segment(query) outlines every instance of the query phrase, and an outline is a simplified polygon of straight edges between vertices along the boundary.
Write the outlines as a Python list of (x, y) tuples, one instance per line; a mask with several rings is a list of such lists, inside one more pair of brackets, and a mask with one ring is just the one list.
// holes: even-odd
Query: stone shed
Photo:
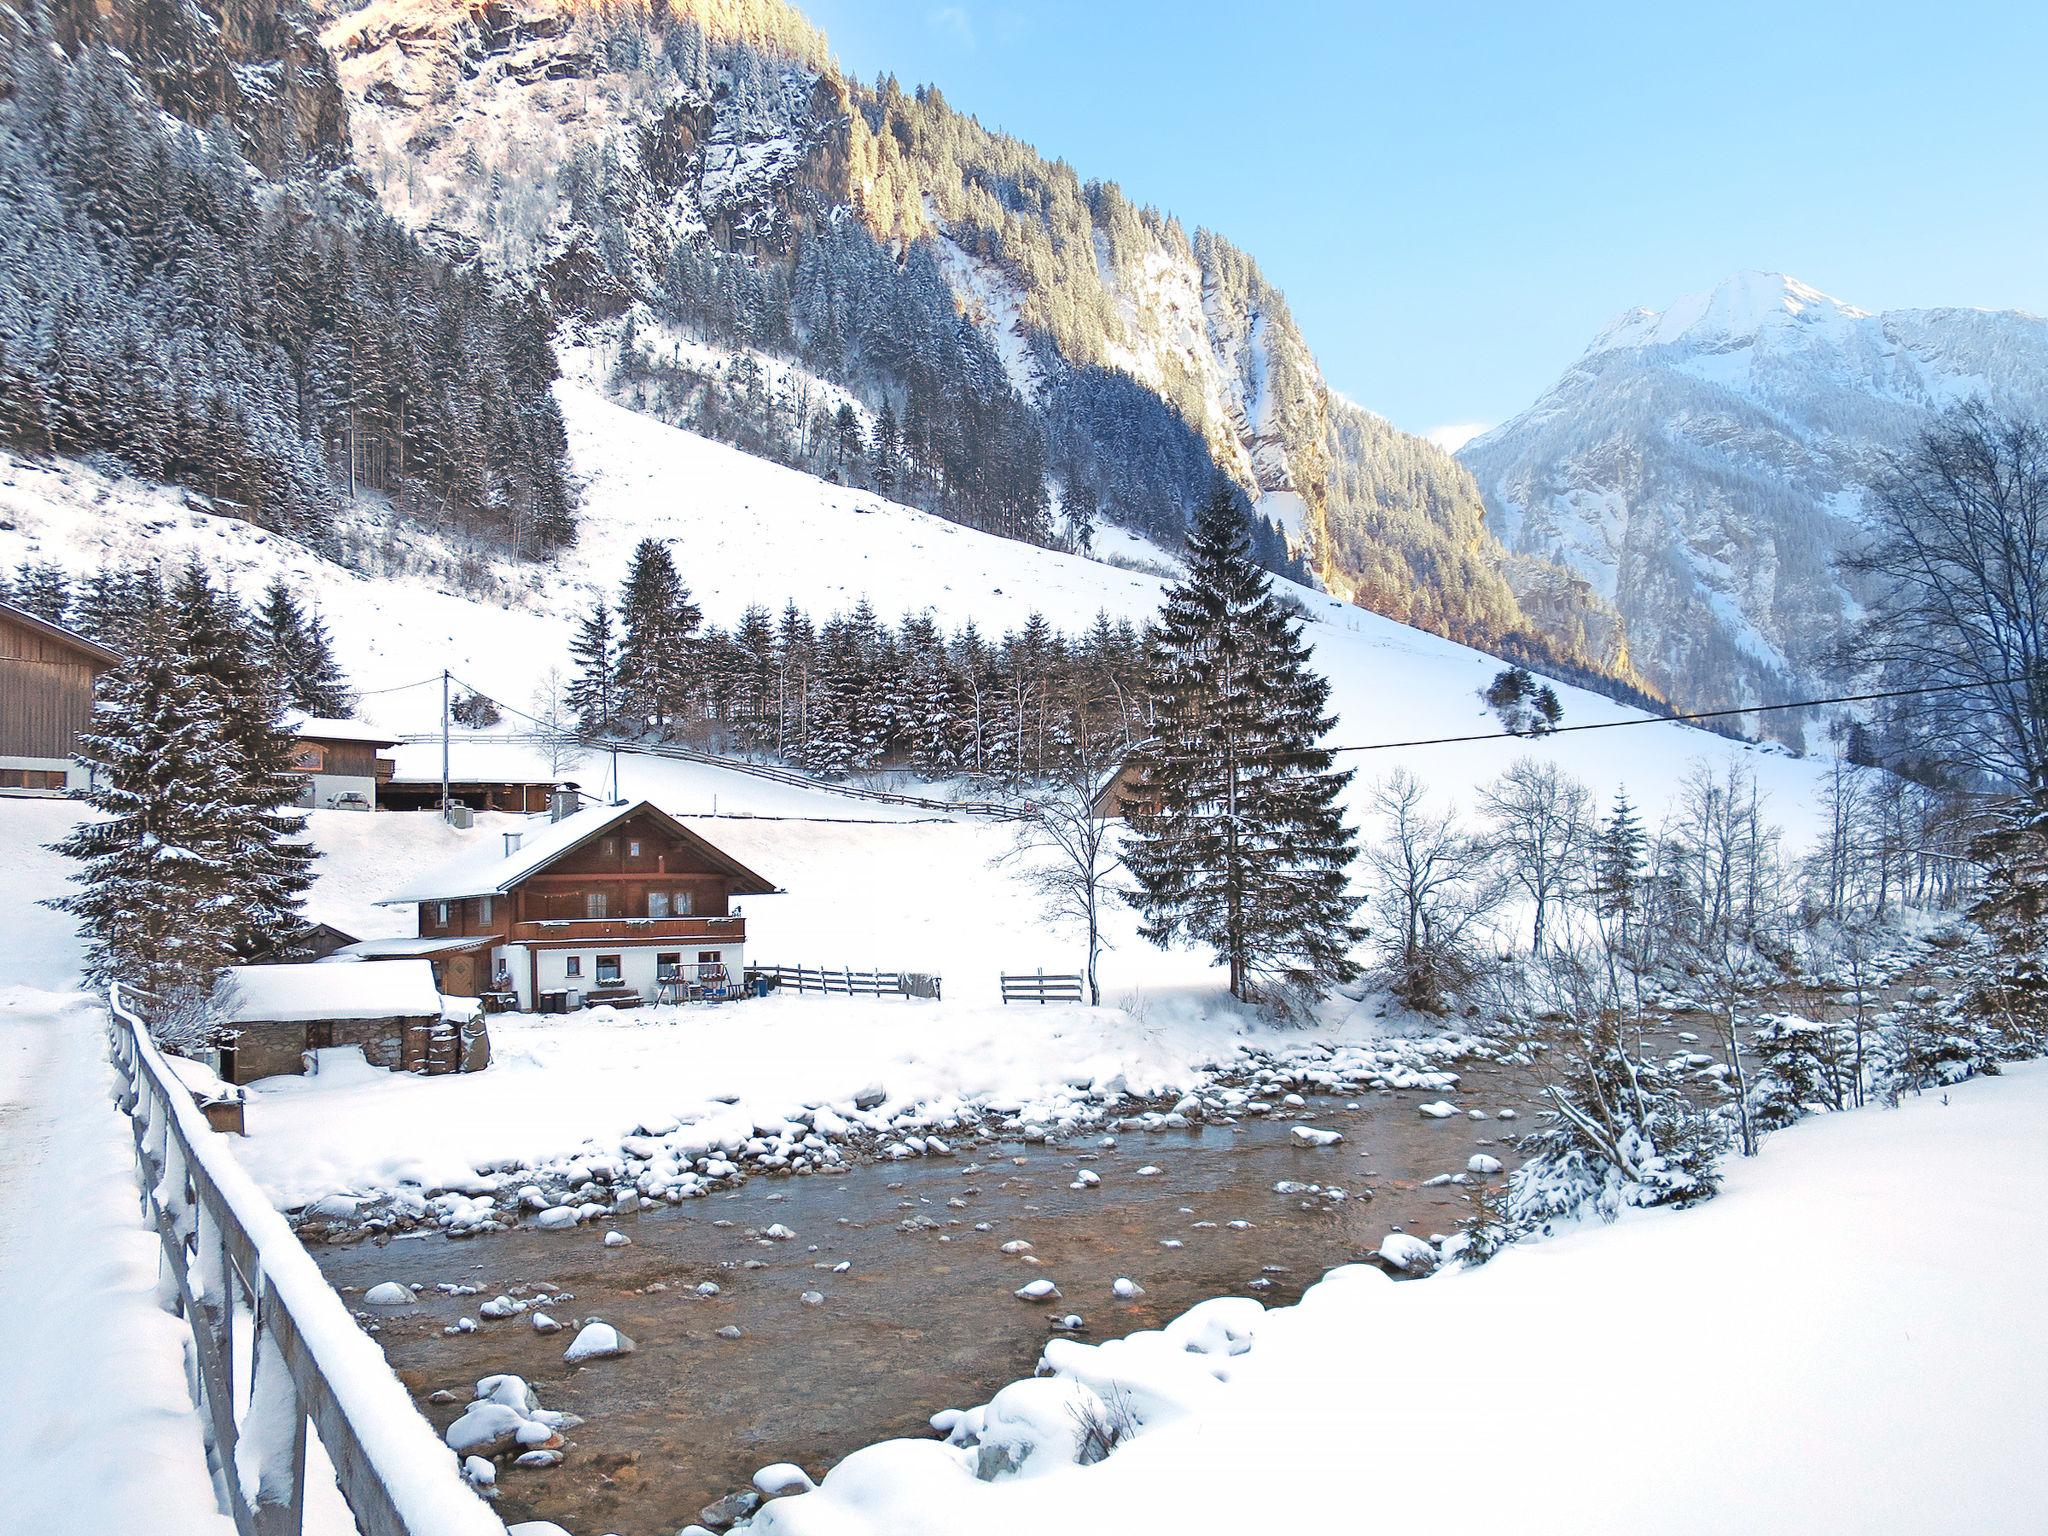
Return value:
[(389, 1070), (431, 1074), (477, 1069), (488, 1062), (488, 1046), (477, 1006), (468, 1000), (442, 997), (427, 959), (371, 963), (334, 961), (231, 967), (222, 978), (217, 999), (233, 1041), (220, 1052), (219, 1076), (232, 1083), (249, 1083), (268, 1076), (304, 1074), (311, 1051), (358, 1046), (369, 1063)]

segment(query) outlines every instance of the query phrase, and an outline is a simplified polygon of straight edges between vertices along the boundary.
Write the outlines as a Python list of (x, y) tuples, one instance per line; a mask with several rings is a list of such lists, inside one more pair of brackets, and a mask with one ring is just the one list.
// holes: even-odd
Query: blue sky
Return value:
[(1147, 1), (799, 0), (853, 74), (936, 82), (954, 105), (1195, 224), (1212, 226), (1251, 251), (1283, 290), (1334, 386), (1411, 430), (1500, 421), (1532, 401), (1614, 314), (1639, 303), (1655, 308), (1744, 267), (1786, 271), (1865, 309), (1956, 304), (2048, 311), (2048, 100), (2039, 71), (2048, 51), (2048, 6), (1949, 0), (1941, 6), (1507, 3), (1239, 4)]

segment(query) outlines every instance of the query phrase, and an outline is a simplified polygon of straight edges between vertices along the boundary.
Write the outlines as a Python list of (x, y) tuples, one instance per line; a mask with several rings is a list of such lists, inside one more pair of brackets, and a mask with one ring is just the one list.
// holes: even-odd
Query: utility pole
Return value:
[(441, 732), (442, 741), (441, 768), (441, 806), (444, 822), (452, 821), (452, 810), (450, 788), (450, 673), (444, 668), (442, 679), (443, 688)]

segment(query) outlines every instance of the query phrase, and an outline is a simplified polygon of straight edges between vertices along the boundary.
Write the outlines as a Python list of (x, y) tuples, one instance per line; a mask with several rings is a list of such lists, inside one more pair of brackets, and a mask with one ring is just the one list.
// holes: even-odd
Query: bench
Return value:
[(582, 994), (582, 1002), (585, 1007), (609, 1006), (617, 1008), (630, 1008), (642, 1006), (646, 1000), (638, 990), (626, 987), (587, 990)]

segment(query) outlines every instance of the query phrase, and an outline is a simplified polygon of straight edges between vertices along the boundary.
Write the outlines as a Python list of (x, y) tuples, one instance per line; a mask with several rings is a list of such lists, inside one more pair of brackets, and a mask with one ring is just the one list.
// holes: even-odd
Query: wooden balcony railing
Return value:
[(508, 943), (551, 942), (627, 942), (642, 943), (660, 941), (734, 943), (745, 942), (745, 919), (738, 916), (690, 916), (661, 918), (631, 917), (526, 921), (512, 923)]

